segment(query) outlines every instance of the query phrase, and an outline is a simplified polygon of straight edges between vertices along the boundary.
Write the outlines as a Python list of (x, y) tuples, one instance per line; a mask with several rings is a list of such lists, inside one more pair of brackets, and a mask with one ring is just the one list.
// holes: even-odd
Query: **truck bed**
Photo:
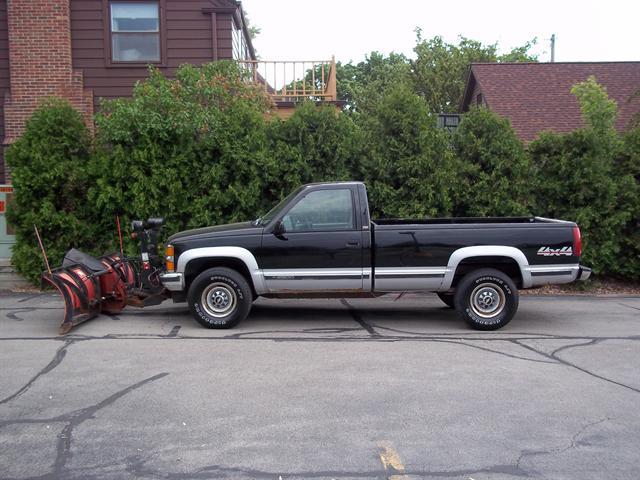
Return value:
[[(569, 249), (573, 243), (573, 222), (536, 217), (510, 217), (502, 218), (482, 217), (476, 218), (461, 218), (407, 219), (385, 219), (373, 221), (371, 225), (372, 239), (372, 264), (374, 268), (375, 291), (396, 291), (421, 285), (436, 290), (447, 278), (450, 263), (455, 252), (468, 247), (474, 247), (474, 256), (483, 258), (487, 264), (496, 265), (506, 260), (499, 255), (506, 249), (513, 248), (525, 256), (522, 260), (523, 268), (556, 269), (567, 278), (562, 277), (556, 272), (551, 275), (558, 275), (552, 278), (536, 272), (534, 280), (524, 287), (547, 283), (552, 279), (556, 284), (574, 280), (578, 258), (573, 257)], [(549, 249), (564, 249), (561, 253), (550, 255), (543, 253)], [(410, 276), (414, 282), (407, 281)]]

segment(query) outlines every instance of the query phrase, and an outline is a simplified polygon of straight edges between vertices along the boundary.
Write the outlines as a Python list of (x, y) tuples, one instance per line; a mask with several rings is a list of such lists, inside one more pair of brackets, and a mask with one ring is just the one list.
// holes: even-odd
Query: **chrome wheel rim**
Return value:
[(476, 287), (471, 294), (471, 310), (477, 315), (483, 318), (493, 318), (499, 315), (504, 310), (506, 303), (506, 298), (503, 290), (492, 283), (483, 283)]
[(206, 287), (201, 296), (201, 303), (206, 313), (213, 317), (219, 318), (228, 316), (234, 311), (237, 305), (237, 299), (235, 291), (227, 285), (223, 283), (215, 282)]

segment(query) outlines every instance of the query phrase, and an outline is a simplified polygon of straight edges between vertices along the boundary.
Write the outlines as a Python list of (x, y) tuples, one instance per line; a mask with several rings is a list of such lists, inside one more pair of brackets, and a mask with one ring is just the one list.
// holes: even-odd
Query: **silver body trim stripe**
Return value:
[(443, 279), (446, 273), (446, 267), (382, 267), (378, 268), (374, 268), (375, 282), (375, 290), (381, 292), (408, 291), (421, 291), (436, 290), (440, 289)]
[(270, 293), (298, 291), (302, 292), (307, 291), (314, 291), (318, 292), (327, 291), (363, 291), (363, 268), (331, 268), (327, 269), (319, 268), (312, 269), (291, 269), (285, 270), (267, 269), (263, 270), (263, 274), (266, 286)]
[(547, 284), (559, 284), (570, 283), (578, 279), (580, 269), (579, 264), (553, 264), (555, 265), (533, 266), (525, 267), (531, 279), (531, 287), (539, 286)]
[(287, 277), (299, 277), (303, 278), (312, 277), (322, 277), (341, 276), (345, 277), (358, 276), (358, 277), (362, 276), (363, 272), (361, 268), (343, 268), (338, 269), (334, 268), (328, 269), (316, 268), (318, 269), (291, 269), (287, 270), (265, 269), (263, 271), (264, 278)]
[(284, 270), (274, 269), (264, 270), (260, 269), (253, 254), (245, 248), (229, 246), (199, 248), (188, 250), (179, 256), (175, 273), (161, 275), (167, 280), (162, 284), (168, 289), (174, 291), (184, 290), (184, 273), (189, 262), (194, 259), (227, 257), (241, 260), (247, 266), (257, 295), (285, 291), (372, 291), (372, 270), (375, 270), (375, 292), (421, 291), (445, 291), (450, 289), (458, 265), (466, 258), (489, 256), (499, 256), (511, 258), (519, 264), (523, 282), (523, 289), (546, 284), (557, 284), (574, 282), (578, 278), (580, 270), (579, 264), (565, 264), (530, 266), (523, 252), (516, 247), (496, 246), (477, 246), (460, 248), (451, 255), (447, 266), (437, 267), (394, 267), (368, 268), (292, 269)]

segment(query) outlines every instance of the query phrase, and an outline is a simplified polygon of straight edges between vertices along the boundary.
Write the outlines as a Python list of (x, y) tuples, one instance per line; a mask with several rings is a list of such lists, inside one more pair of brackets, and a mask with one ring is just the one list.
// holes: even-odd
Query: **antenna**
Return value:
[(122, 257), (124, 257), (123, 246), (123, 240), (120, 222), (119, 215), (116, 215), (116, 221), (118, 234), (120, 247), (120, 253)]
[(35, 233), (41, 250), (43, 255), (44, 260), (47, 268), (48, 273), (51, 275), (51, 270), (45, 250), (40, 236), (38, 230), (37, 226), (34, 224)]
[(555, 33), (551, 35), (550, 41), (551, 51), (551, 55), (550, 62), (553, 63), (555, 62), (555, 46), (556, 38)]

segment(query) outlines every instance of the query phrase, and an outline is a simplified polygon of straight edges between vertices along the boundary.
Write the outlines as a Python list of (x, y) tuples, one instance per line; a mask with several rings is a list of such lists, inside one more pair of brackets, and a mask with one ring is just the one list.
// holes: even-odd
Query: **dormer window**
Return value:
[(111, 25), (111, 60), (115, 62), (145, 62), (152, 63), (161, 61), (160, 36), (160, 15), (158, 1), (142, 1), (138, 2), (128, 1), (112, 1), (110, 5)]

